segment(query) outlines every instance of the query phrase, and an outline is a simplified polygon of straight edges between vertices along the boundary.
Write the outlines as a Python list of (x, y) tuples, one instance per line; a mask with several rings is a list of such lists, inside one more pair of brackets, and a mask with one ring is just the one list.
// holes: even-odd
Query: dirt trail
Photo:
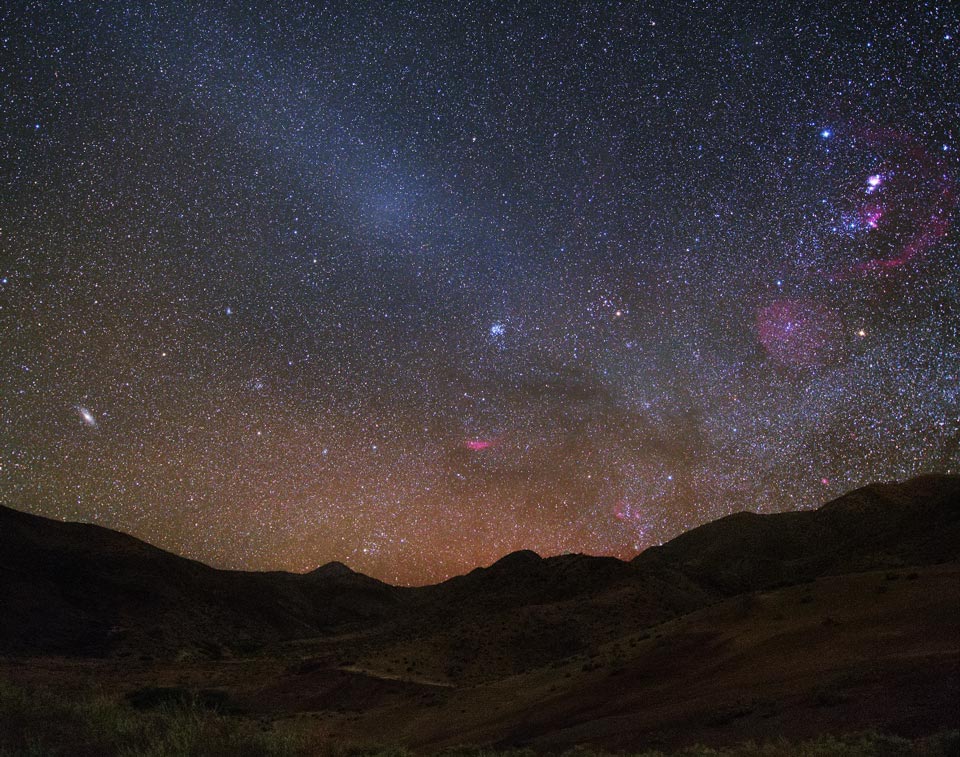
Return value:
[(379, 679), (405, 682), (434, 687), (451, 689), (456, 688), (454, 684), (447, 682), (441, 682), (412, 676), (386, 673), (356, 666), (340, 666), (335, 669), (347, 672), (356, 673)]

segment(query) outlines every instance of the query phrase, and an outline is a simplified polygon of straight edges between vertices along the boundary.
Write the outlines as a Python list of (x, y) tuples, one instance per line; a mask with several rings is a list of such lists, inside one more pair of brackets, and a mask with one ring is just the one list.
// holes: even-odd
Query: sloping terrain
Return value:
[(400, 743), (426, 751), (467, 743), (533, 747), (551, 752), (584, 743), (613, 750), (683, 746), (697, 741), (716, 745), (784, 736), (794, 740), (873, 727), (913, 738), (960, 725), (960, 476), (925, 476), (905, 483), (868, 486), (814, 510), (773, 515), (737, 514), (706, 525), (628, 561), (579, 555), (545, 558), (523, 551), (442, 584), (414, 589), (393, 588), (333, 562), (305, 575), (220, 571), (167, 553), (125, 535), (90, 525), (60, 523), (0, 507), (0, 656), (0, 676), (21, 684), (81, 691), (91, 680), (120, 697), (136, 697), (159, 686), (178, 691), (212, 691), (233, 713), (282, 729), (355, 743)]
[[(320, 636), (359, 626), (369, 633), (381, 625), (390, 640), (415, 639), (436, 660), (436, 633), (449, 649), (449, 668), (465, 671), (482, 654), (468, 639), (478, 629), (514, 653), (519, 665), (537, 665), (622, 633), (631, 624), (648, 625), (697, 608), (724, 596), (831, 574), (953, 560), (960, 537), (960, 477), (925, 476), (906, 483), (868, 486), (813, 511), (768, 515), (736, 514), (696, 529), (627, 563), (611, 558), (568, 555), (544, 559), (531, 552), (516, 552), (491, 565), (438, 585), (414, 589), (391, 587), (334, 562), (305, 575), (222, 571), (167, 553), (129, 536), (93, 525), (60, 522), (0, 507), (0, 597), (6, 610), (0, 618), (0, 652), (90, 654), (137, 651), (163, 655), (192, 650), (214, 655), (289, 639)], [(513, 668), (480, 664), (486, 674), (513, 672)], [(541, 638), (530, 643), (525, 628), (536, 629)], [(630, 621), (621, 624), (622, 608), (630, 608)]]
[(872, 572), (830, 577), (796, 586), (738, 596), (674, 620), (629, 635), (553, 665), (477, 686), (456, 689), (432, 707), (400, 705), (367, 718), (334, 723), (336, 731), (358, 739), (366, 734), (430, 749), (468, 743), (526, 746), (559, 751), (584, 743), (612, 750), (662, 747), (677, 748), (693, 743), (730, 744), (749, 739), (808, 738), (818, 734), (876, 728), (910, 737), (958, 727), (960, 692), (960, 566), (954, 563), (904, 572)]
[(359, 660), (369, 669), (384, 663), (392, 673), (407, 671), (462, 684), (488, 681), (538, 667), (738, 594), (801, 582), (837, 574), (935, 564), (957, 560), (960, 553), (960, 477), (932, 475), (897, 484), (879, 484), (860, 489), (816, 510), (764, 515), (740, 513), (697, 528), (660, 547), (647, 550), (628, 564), (612, 558), (567, 555), (542, 559), (531, 552), (513, 553), (491, 566), (413, 593), (408, 610), (389, 620), (382, 633), (356, 648)]
[(165, 552), (127, 535), (89, 524), (64, 523), (0, 507), (0, 653), (29, 654), (49, 653), (95, 655), (133, 652), (168, 657), (187, 652), (217, 656), (225, 652), (250, 650), (270, 641), (322, 634), (345, 624), (378, 620), (394, 611), (403, 591), (356, 573), (322, 569), (306, 575), (223, 571)]
[(832, 573), (854, 572), (901, 565), (931, 564), (957, 559), (960, 540), (960, 477), (932, 475), (919, 477), (903, 484), (875, 484), (849, 493), (815, 510), (767, 515), (740, 512), (688, 532), (660, 547), (645, 551), (632, 562), (646, 571), (661, 567), (679, 572), (702, 586), (727, 595), (783, 582), (790, 583)]

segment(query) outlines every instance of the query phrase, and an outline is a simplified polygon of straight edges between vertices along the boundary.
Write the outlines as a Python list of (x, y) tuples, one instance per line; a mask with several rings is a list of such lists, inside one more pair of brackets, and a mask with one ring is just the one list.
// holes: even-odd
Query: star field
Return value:
[(960, 472), (960, 46), (960, 12), (949, 3), (675, 3), (647, 8), (633, 3), (334, 3), (321, 6), (284, 0), (276, 3), (20, 3), (3, 12), (0, 41), (0, 151), (4, 197), (0, 212), (0, 502), (43, 515), (96, 522), (219, 567), (306, 571), (333, 559), (390, 582), (427, 583), (470, 569), (516, 549), (630, 556), (701, 523), (740, 510), (770, 512), (816, 505), (858, 485), (930, 471)]

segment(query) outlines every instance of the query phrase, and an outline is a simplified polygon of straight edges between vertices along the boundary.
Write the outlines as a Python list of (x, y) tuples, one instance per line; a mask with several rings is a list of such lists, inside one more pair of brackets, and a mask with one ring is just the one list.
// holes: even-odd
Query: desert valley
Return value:
[(945, 738), (960, 725), (960, 477), (928, 475), (905, 483), (870, 485), (813, 510), (770, 515), (736, 514), (693, 530), (630, 561), (573, 554), (544, 559), (523, 551), (435, 586), (393, 587), (333, 562), (305, 574), (222, 572), (97, 526), (53, 521), (8, 509), (0, 509), (0, 702), (0, 754), (31, 754), (29, 744), (47, 745), (51, 753), (95, 754), (121, 743), (95, 738), (76, 722), (36, 724), (16, 701), (92, 698), (140, 717), (182, 706), (197, 708), (240, 730), (281, 737), (294, 753), (401, 748), (428, 753), (466, 747), (558, 753), (577, 747), (609, 752), (684, 749), (700, 743), (717, 749), (751, 741), (800, 743), (825, 736), (875, 731), (921, 744), (930, 737)]

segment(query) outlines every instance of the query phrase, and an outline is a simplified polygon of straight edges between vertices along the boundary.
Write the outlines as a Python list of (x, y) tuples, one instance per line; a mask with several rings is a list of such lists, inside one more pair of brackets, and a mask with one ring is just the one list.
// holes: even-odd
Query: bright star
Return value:
[(825, 129), (821, 131), (820, 136), (824, 139), (829, 139), (832, 135), (832, 131), (829, 129)]

